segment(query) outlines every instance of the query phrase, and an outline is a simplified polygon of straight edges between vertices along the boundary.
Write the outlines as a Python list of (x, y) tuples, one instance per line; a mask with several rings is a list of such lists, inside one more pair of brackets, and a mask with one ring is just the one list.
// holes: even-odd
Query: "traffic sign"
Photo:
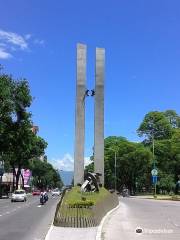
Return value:
[(151, 172), (152, 176), (157, 176), (158, 172), (157, 169), (154, 168), (154, 170), (153, 168)]
[(156, 184), (157, 182), (157, 176), (152, 176), (152, 180), (153, 184)]

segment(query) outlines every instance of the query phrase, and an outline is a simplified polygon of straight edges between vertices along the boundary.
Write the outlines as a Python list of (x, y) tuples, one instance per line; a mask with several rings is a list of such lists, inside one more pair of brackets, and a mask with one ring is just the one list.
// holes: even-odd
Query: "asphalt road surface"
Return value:
[[(105, 222), (103, 226), (102, 233), (102, 239), (105, 240), (153, 240), (180, 240), (180, 202), (160, 200), (153, 200), (134, 198), (120, 198), (120, 204), (119, 208), (110, 215)], [(142, 229), (142, 233), (137, 233), (135, 229)]]
[(59, 197), (52, 198), (50, 195), (48, 202), (44, 205), (39, 205), (39, 196), (28, 196), (27, 201), (25, 202), (13, 202), (12, 204), (10, 199), (0, 199), (0, 240), (42, 240), (44, 239), (53, 220), (54, 215), (56, 207)]

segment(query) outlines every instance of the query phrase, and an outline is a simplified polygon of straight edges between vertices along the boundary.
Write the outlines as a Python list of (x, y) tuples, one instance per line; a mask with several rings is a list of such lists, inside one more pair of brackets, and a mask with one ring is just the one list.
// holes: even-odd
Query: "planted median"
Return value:
[(55, 216), (54, 221), (54, 226), (71, 227), (90, 227), (97, 226), (100, 222), (104, 215), (110, 210), (118, 205), (118, 197), (114, 194), (110, 193), (104, 188), (100, 188), (100, 192), (87, 192), (83, 193), (80, 191), (80, 187), (75, 187), (69, 191), (65, 193), (63, 198), (60, 202), (57, 207)]

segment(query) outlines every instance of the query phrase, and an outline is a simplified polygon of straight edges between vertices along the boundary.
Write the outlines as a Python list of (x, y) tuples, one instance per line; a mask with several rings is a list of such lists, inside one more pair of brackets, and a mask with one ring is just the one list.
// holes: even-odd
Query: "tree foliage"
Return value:
[[(124, 187), (128, 188), (131, 192), (142, 191), (144, 190), (149, 191), (153, 188), (151, 171), (154, 166), (154, 161), (159, 173), (158, 180), (157, 190), (165, 192), (166, 191), (174, 190), (174, 186), (178, 186), (177, 182), (180, 178), (180, 116), (173, 110), (168, 110), (164, 112), (153, 111), (146, 114), (142, 122), (137, 130), (138, 135), (143, 138), (141, 143), (130, 142), (125, 137), (110, 136), (105, 139), (105, 186), (108, 188), (115, 188), (115, 182), (116, 180), (117, 190), (120, 190)], [(88, 171), (93, 171), (94, 167), (94, 162), (85, 168)], [(115, 156), (116, 158), (116, 179), (115, 176)], [(154, 146), (154, 160), (153, 157), (153, 144)]]
[(21, 169), (29, 167), (29, 161), (35, 157), (39, 157), (43, 154), (47, 144), (44, 139), (37, 136), (33, 133), (31, 129), (33, 124), (31, 119), (31, 115), (28, 109), (31, 105), (32, 99), (28, 82), (26, 79), (19, 80), (15, 80), (9, 75), (2, 74), (0, 77), (0, 157), (5, 161), (5, 165), (7, 168), (11, 168), (16, 179), (16, 189), (18, 186), (19, 178), (21, 175)]
[(61, 188), (63, 185), (61, 178), (57, 169), (56, 171), (51, 164), (47, 162), (43, 162), (36, 158), (34, 158), (33, 160), (32, 158), (30, 165), (30, 169), (32, 170), (33, 182), (33, 186), (40, 189), (54, 188), (56, 187)]
[[(145, 148), (142, 143), (133, 143), (122, 137), (112, 137), (105, 138), (105, 186), (108, 188), (115, 188), (115, 179), (117, 183), (117, 187), (120, 191), (124, 187), (128, 187), (132, 193), (136, 190), (136, 182), (138, 182), (139, 177), (144, 173), (148, 173), (150, 167), (151, 161), (152, 156), (150, 150)], [(116, 180), (115, 177), (115, 156), (116, 158)]]
[(139, 136), (145, 136), (146, 139), (150, 141), (152, 140), (152, 138), (159, 140), (163, 139), (167, 139), (171, 138), (172, 134), (172, 127), (168, 117), (165, 116), (165, 113), (156, 111), (154, 111), (146, 114), (143, 121), (140, 125), (137, 131)]

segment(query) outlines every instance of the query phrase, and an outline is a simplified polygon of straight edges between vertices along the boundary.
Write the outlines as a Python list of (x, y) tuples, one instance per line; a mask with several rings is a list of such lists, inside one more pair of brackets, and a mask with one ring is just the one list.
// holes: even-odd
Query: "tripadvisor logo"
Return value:
[(149, 234), (169, 234), (173, 233), (173, 229), (165, 229), (167, 228), (159, 229), (152, 229), (146, 228), (142, 229), (141, 227), (137, 227), (136, 229), (136, 233), (140, 234), (144, 233)]
[(143, 229), (141, 227), (137, 227), (136, 229), (136, 233), (141, 234), (143, 233)]

